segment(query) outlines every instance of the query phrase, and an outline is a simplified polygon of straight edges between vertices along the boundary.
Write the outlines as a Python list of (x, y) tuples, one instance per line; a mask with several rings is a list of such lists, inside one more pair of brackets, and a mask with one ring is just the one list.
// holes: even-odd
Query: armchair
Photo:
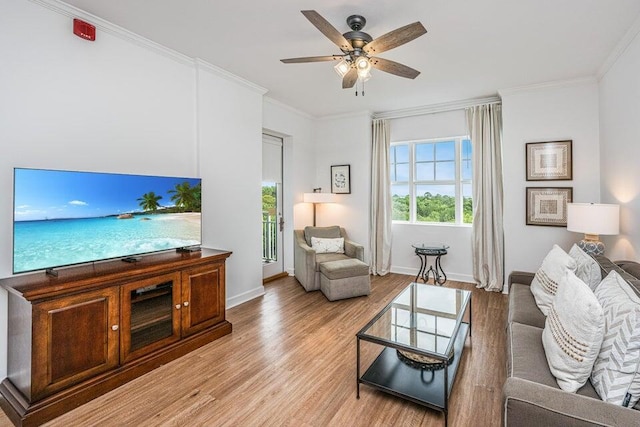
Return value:
[[(347, 239), (346, 230), (338, 226), (324, 227), (314, 227), (308, 226), (303, 230), (294, 230), (294, 273), (296, 278), (306, 291), (320, 290), (320, 265), (326, 262), (350, 259), (354, 258), (364, 262), (364, 247)], [(328, 238), (335, 238), (344, 237), (345, 254), (333, 253), (316, 253), (311, 246), (311, 237)]]

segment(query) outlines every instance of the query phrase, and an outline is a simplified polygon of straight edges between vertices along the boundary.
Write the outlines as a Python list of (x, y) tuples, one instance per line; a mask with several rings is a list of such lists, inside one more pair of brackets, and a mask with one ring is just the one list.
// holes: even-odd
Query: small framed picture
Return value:
[(572, 187), (560, 187), (548, 188), (526, 187), (526, 225), (555, 226), (566, 227), (567, 223), (567, 204), (572, 202)]
[(526, 181), (532, 181), (555, 180), (572, 180), (572, 140), (561, 141), (528, 143), (526, 145)]
[(331, 165), (331, 192), (337, 194), (351, 194), (350, 179), (350, 165)]

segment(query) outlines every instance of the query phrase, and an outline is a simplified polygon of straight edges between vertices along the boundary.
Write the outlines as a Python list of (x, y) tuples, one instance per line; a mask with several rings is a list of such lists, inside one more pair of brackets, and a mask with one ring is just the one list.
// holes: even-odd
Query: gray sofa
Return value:
[[(503, 425), (511, 427), (516, 426), (640, 426), (640, 402), (632, 409), (615, 405), (602, 401), (589, 381), (573, 395), (560, 389), (548, 366), (542, 342), (542, 334), (545, 323), (545, 317), (536, 305), (530, 286), (534, 273), (513, 271), (509, 277), (509, 306), (507, 326), (507, 377), (503, 390)], [(640, 292), (640, 264), (630, 261), (624, 261), (613, 263), (604, 257), (595, 257), (600, 265), (602, 277), (605, 277), (613, 268), (619, 273)]]

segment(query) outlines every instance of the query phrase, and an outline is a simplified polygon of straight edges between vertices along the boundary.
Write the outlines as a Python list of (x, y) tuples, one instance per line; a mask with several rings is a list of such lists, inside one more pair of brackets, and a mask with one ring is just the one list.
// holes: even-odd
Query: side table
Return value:
[[(441, 265), (441, 257), (447, 254), (448, 245), (441, 243), (420, 243), (411, 245), (415, 249), (415, 253), (420, 259), (421, 264), (420, 269), (415, 279), (416, 283), (420, 278), (424, 283), (428, 283), (429, 277), (433, 275), (434, 284), (443, 285), (447, 280), (446, 275)], [(430, 256), (435, 257), (434, 263), (430, 264), (428, 262), (428, 257)]]

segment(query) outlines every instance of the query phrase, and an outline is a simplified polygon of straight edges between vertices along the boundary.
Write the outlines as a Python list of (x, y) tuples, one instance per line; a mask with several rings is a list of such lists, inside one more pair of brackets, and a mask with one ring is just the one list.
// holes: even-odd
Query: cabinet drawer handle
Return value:
[(117, 331), (119, 329), (119, 325), (112, 325), (111, 329), (114, 331)]
[(179, 305), (178, 303), (175, 307), (177, 307), (175, 308), (179, 310), (181, 307), (180, 303)]
[(188, 300), (187, 302), (186, 300), (183, 304), (184, 307), (187, 307), (189, 304)]

